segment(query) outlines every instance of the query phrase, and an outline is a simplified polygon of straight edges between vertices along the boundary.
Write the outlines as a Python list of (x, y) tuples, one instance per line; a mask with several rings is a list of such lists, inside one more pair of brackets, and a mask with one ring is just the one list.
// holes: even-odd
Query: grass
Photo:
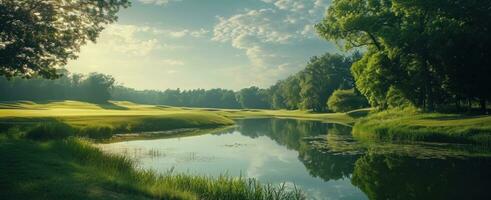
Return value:
[(104, 154), (85, 140), (73, 138), (41, 142), (21, 139), (9, 139), (3, 136), (0, 140), (0, 190), (0, 199), (245, 199), (304, 199), (303, 195), (299, 190), (287, 188), (283, 186), (262, 185), (254, 179), (236, 178), (225, 176), (215, 178), (168, 173), (160, 175), (150, 171), (137, 170), (133, 162), (123, 157)]
[(115, 134), (182, 129), (193, 128), (212, 128), (234, 124), (233, 119), (239, 118), (264, 117), (293, 118), (297, 119), (329, 121), (335, 123), (349, 124), (354, 122), (354, 118), (344, 113), (312, 113), (305, 111), (289, 111), (285, 110), (227, 109), (187, 108), (147, 105), (136, 104), (128, 102), (111, 102), (107, 104), (96, 104), (74, 101), (36, 102), (22, 101), (0, 103), (0, 132), (6, 132), (10, 129), (19, 129), (24, 132), (31, 138), (40, 138), (44, 136), (49, 139), (63, 138), (72, 135), (94, 138), (109, 138)]
[(353, 128), (353, 134), (356, 138), (374, 140), (403, 141), (419, 141), (436, 142), (463, 143), (478, 144), (487, 146), (491, 145), (491, 116), (487, 115), (474, 116), (470, 116), (454, 114), (428, 113), (423, 113), (413, 110), (391, 110), (373, 113), (364, 118), (359, 119), (355, 124)]
[(224, 116), (211, 112), (199, 110), (186, 110), (178, 108), (133, 104), (128, 102), (118, 102), (108, 105), (100, 105), (74, 101), (63, 101), (61, 102), (53, 102), (41, 104), (30, 102), (13, 102), (0, 104), (0, 130), (7, 131), (10, 129), (19, 129), (23, 131), (31, 138), (40, 138), (45, 135), (47, 139), (61, 138), (72, 135), (83, 136), (94, 138), (108, 138), (115, 134), (122, 133), (127, 133), (170, 130), (188, 128), (212, 128), (222, 126), (231, 125), (235, 122)]
[[(80, 136), (92, 138), (119, 138), (121, 133), (140, 133), (138, 134), (128, 134), (122, 139), (134, 139), (160, 137), (160, 135), (146, 134), (140, 132), (160, 131), (167, 137), (202, 134), (202, 129), (214, 128), (233, 124), (233, 118), (257, 117), (278, 117), (323, 120), (337, 120), (341, 123), (352, 123), (351, 118), (343, 114), (312, 114), (305, 112), (293, 111), (243, 110), (184, 108), (135, 104), (128, 102), (114, 102), (102, 105), (73, 101), (49, 102), (0, 102), (0, 156), (0, 199), (258, 199), (304, 199), (303, 194), (295, 188), (289, 188), (285, 186), (264, 185), (255, 180), (238, 177), (221, 176), (217, 178), (168, 173), (163, 175), (137, 169), (133, 162), (123, 157), (104, 154), (89, 142), (74, 136)], [(193, 131), (178, 131), (181, 129), (192, 129)]]

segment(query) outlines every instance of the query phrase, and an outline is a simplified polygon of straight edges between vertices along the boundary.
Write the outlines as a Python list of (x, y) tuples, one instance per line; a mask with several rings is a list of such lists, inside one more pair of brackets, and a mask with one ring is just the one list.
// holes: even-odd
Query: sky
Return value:
[(318, 37), (313, 26), (322, 19), (331, 0), (132, 0), (132, 6), (119, 12), (119, 21), (107, 26), (95, 43), (90, 43), (82, 47), (79, 58), (68, 63), (67, 69), (75, 73), (97, 72), (112, 75), (116, 79), (118, 84), (133, 88), (163, 90), (169, 88), (175, 89), (220, 88), (237, 90), (245, 87), (256, 86), (265, 88), (301, 70), (312, 56), (338, 51), (335, 45)]

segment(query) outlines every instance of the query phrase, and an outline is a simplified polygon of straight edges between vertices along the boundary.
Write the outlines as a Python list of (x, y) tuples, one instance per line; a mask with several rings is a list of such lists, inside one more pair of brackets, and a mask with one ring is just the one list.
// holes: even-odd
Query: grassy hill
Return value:
[(200, 108), (171, 107), (165, 106), (136, 104), (129, 102), (110, 102), (106, 104), (97, 104), (75, 101), (32, 102), (28, 101), (0, 102), (0, 131), (5, 131), (16, 128), (31, 135), (35, 138), (40, 137), (56, 138), (65, 137), (60, 133), (71, 135), (87, 136), (93, 138), (107, 138), (117, 133), (128, 133), (150, 131), (159, 131), (188, 128), (211, 128), (233, 124), (233, 118), (264, 117), (296, 118), (310, 120), (321, 120), (345, 124), (354, 123), (354, 118), (342, 113), (321, 114), (302, 111), (240, 109), (222, 109)]

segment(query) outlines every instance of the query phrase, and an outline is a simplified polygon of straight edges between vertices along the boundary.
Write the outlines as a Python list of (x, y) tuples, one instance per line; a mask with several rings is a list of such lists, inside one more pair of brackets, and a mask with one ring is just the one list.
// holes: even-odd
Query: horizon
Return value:
[(81, 48), (78, 59), (70, 60), (65, 67), (72, 73), (84, 73), (97, 72), (113, 76), (120, 85), (140, 90), (162, 90), (174, 88), (185, 90), (200, 88), (205, 89), (221, 88), (235, 91), (252, 86), (264, 88), (301, 70), (312, 56), (317, 56), (326, 53), (341, 53), (333, 43), (319, 38), (313, 29), (313, 25), (322, 19), (329, 4), (330, 0), (311, 0), (295, 1), (273, 0), (258, 0), (236, 1), (218, 0), (205, 2), (196, 0), (133, 0), (131, 7), (121, 10), (118, 14), (119, 20), (115, 23), (107, 26), (95, 43), (90, 42)]

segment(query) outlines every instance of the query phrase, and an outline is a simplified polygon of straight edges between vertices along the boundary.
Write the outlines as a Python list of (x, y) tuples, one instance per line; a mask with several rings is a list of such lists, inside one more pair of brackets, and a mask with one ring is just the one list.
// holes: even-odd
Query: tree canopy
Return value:
[(78, 100), (99, 103), (104, 103), (111, 99), (110, 93), (113, 87), (115, 81), (113, 77), (108, 75), (97, 73), (92, 73), (87, 75), (77, 74), (70, 74), (65, 70), (58, 70), (57, 73), (62, 75), (61, 77), (55, 80), (51, 80), (38, 77), (30, 79), (24, 79), (17, 77), (8, 80), (4, 77), (0, 77), (0, 93), (9, 95), (0, 95), (0, 101), (25, 100), (41, 101), (50, 100)]
[(359, 59), (359, 53), (355, 53), (351, 56), (345, 56), (338, 54), (333, 54), (327, 53), (321, 56), (316, 56), (312, 57), (303, 70), (292, 76), (284, 80), (280, 80), (274, 85), (270, 87), (268, 92), (271, 96), (271, 107), (277, 109), (298, 109), (311, 110), (317, 112), (323, 112), (327, 111), (327, 101), (334, 91), (338, 89), (350, 89), (354, 87), (354, 81), (350, 71), (350, 68), (353, 62)]
[(85, 44), (89, 41), (95, 42), (100, 32), (104, 29), (104, 25), (111, 23), (117, 20), (116, 13), (122, 8), (127, 8), (130, 4), (129, 0), (80, 0), (76, 1), (40, 0), (0, 0), (0, 75), (10, 78), (16, 76), (30, 78), (38, 75), (45, 78), (57, 78), (60, 74), (57, 73), (56, 67), (64, 67), (69, 59), (76, 58), (81, 46)]
[(373, 106), (387, 107), (387, 94), (390, 88), (394, 89), (413, 104), (426, 110), (433, 110), (437, 107), (454, 103), (458, 106), (464, 99), (470, 102), (478, 100), (483, 108), (491, 96), (491, 85), (487, 79), (491, 74), (491, 51), (487, 50), (491, 43), (491, 1), (471, 0), (439, 0), (435, 1), (417, 0), (412, 1), (402, 0), (334, 0), (322, 22), (316, 25), (317, 31), (323, 38), (337, 42), (345, 50), (360, 48), (366, 49), (364, 57), (353, 65), (352, 71), (355, 78), (357, 87), (368, 99)]

